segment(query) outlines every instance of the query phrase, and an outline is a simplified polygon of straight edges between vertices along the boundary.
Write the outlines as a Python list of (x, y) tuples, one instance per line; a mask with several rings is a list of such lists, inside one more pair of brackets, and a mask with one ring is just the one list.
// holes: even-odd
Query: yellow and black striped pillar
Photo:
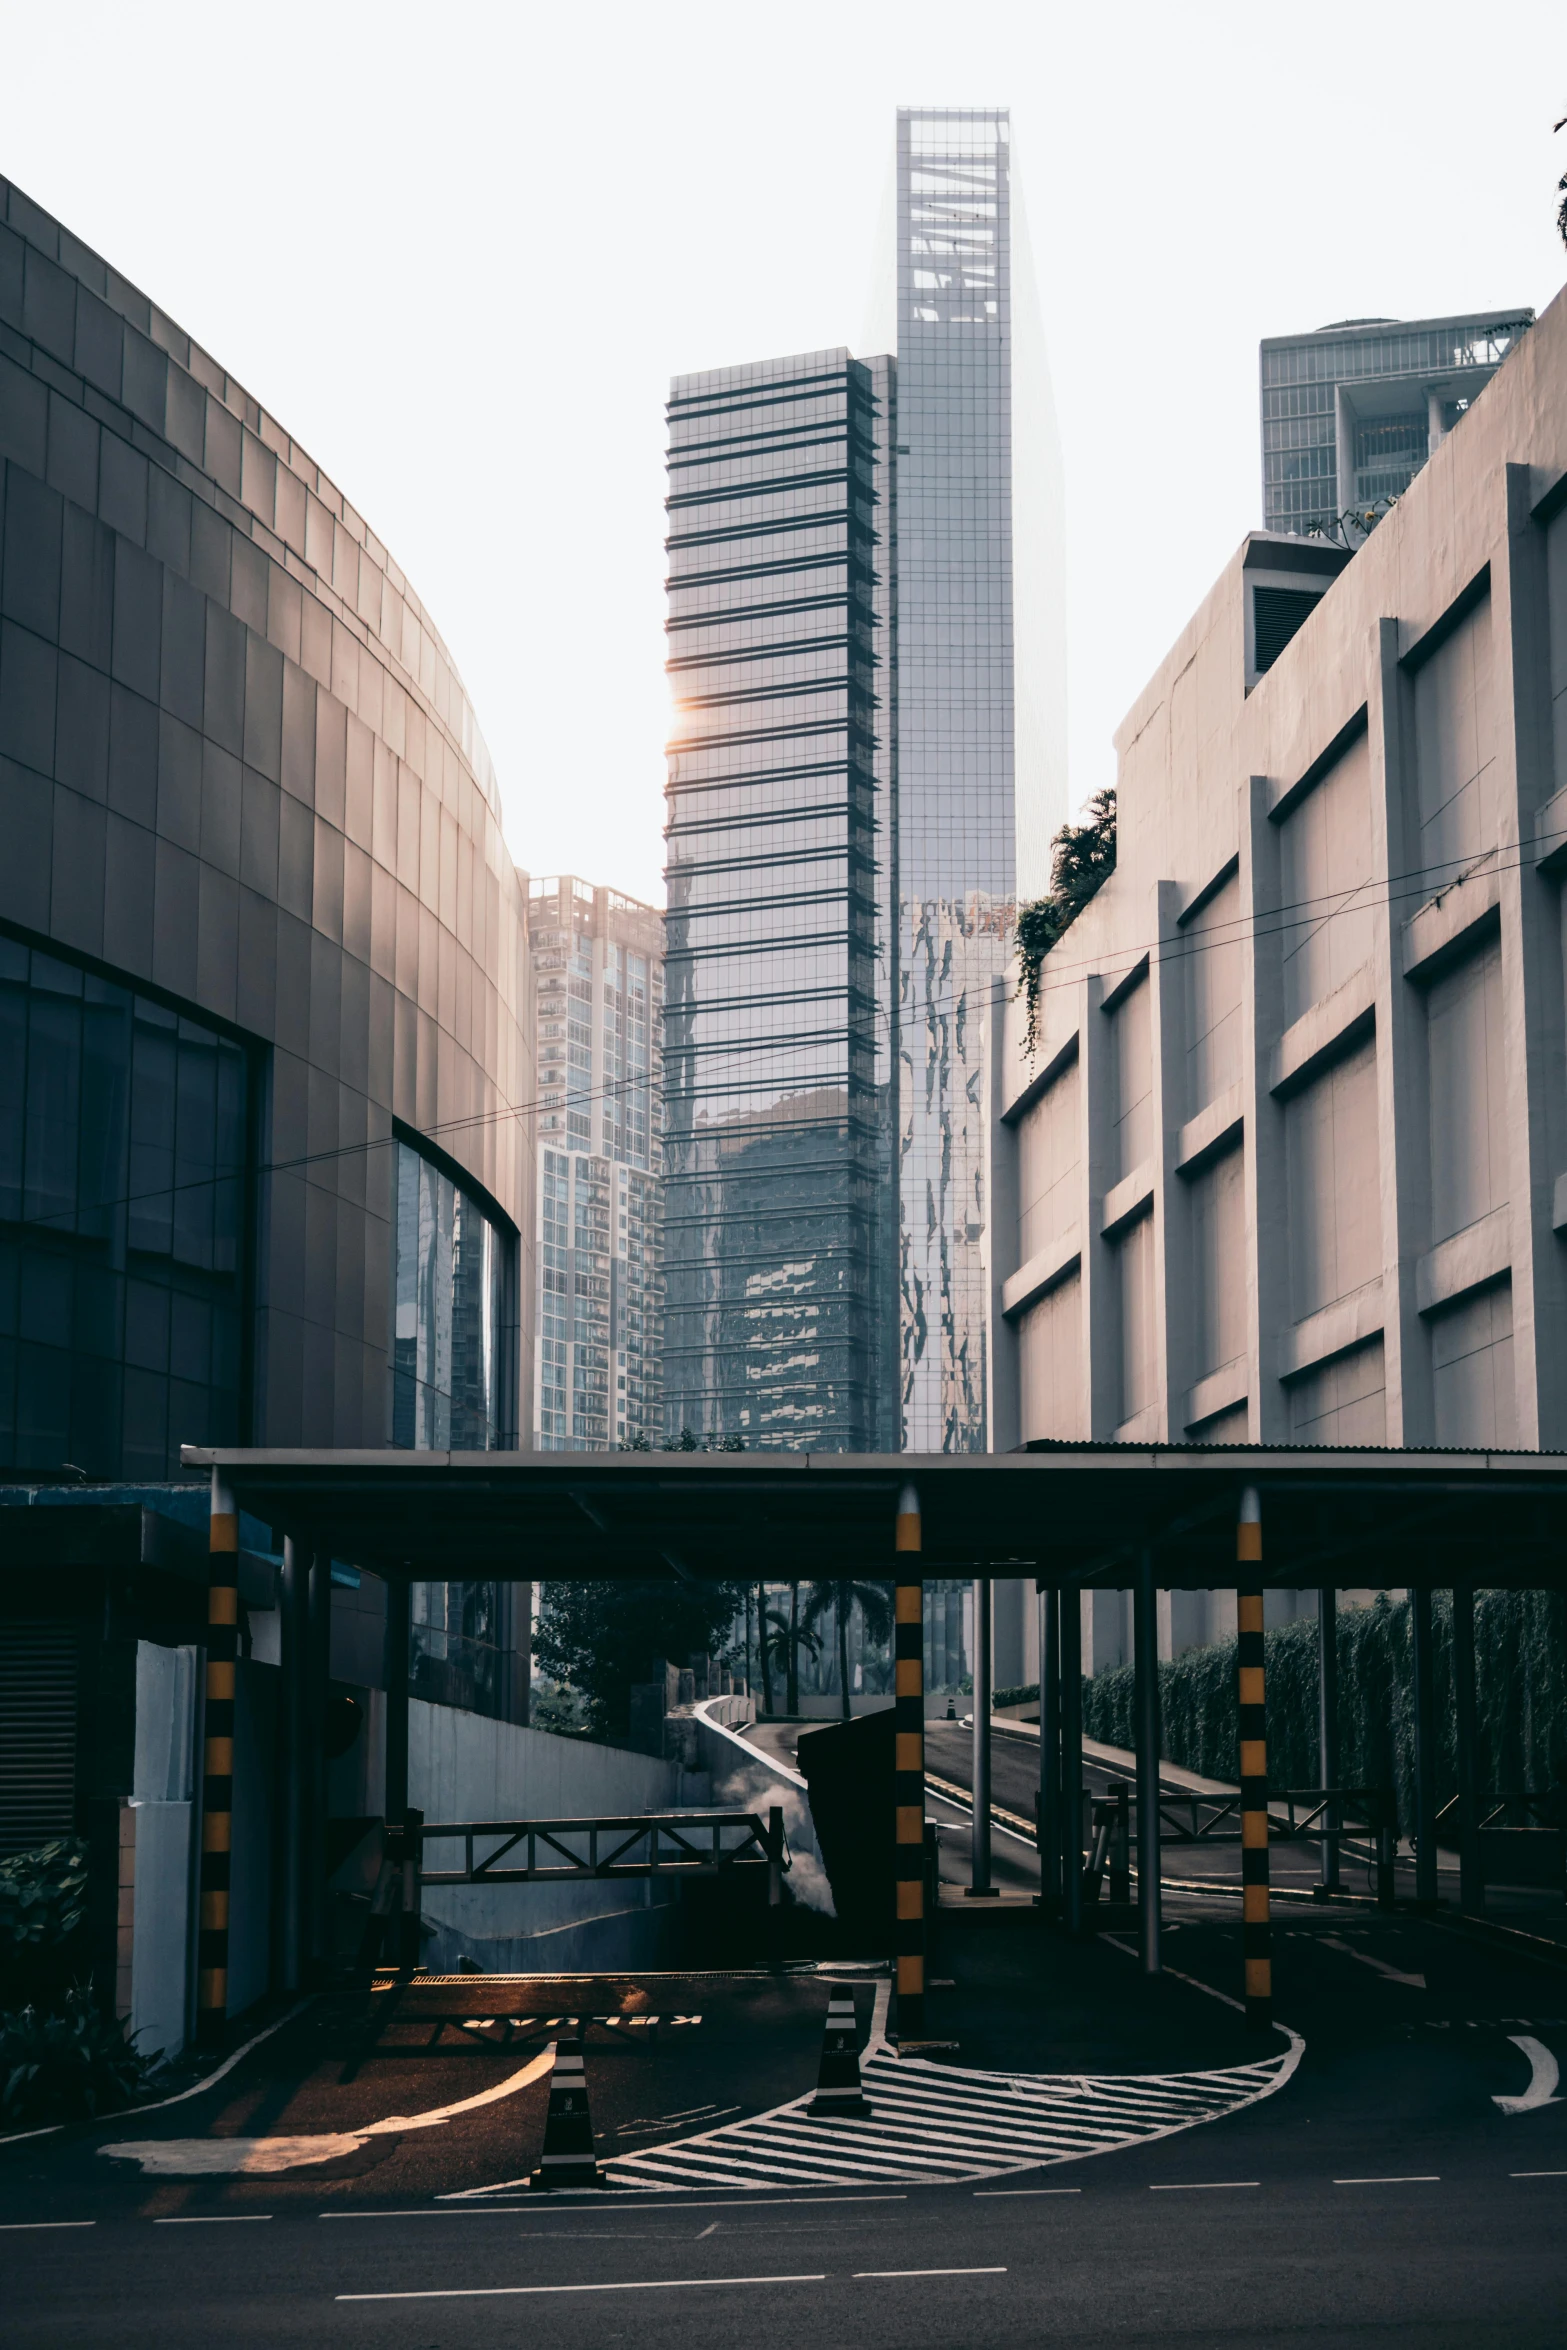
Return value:
[(1245, 2013), (1249, 2027), (1270, 2028), (1272, 1999), (1263, 1592), (1261, 1575), (1262, 1535), (1259, 1494), (1249, 1486), (1242, 1493), (1237, 1530), (1238, 1713)]
[(923, 1584), (918, 1572), (921, 1541), (920, 1502), (915, 1487), (905, 1486), (897, 1504), (894, 1648), (895, 1700), (895, 1952), (898, 2036), (901, 2042), (923, 2038), (925, 1986)]
[(232, 1836), (235, 1683), (238, 1598), (238, 1521), (232, 1494), (217, 1468), (212, 1471), (202, 1830), (199, 1890), (198, 2035), (208, 2042), (221, 2035), (226, 2019)]

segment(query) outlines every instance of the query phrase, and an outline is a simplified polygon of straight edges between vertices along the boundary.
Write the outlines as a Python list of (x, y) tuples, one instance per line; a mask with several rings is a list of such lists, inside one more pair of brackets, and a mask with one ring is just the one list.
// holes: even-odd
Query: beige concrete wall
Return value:
[[(1026, 1051), (1020, 1005), (1005, 1011), (991, 1148), (1019, 1179), (1017, 1230), (994, 1235), (1002, 1349), (1015, 1350), (1017, 1424), (996, 1429), (998, 1446), (1043, 1435), (1352, 1444), (1567, 1446), (1567, 483), (1567, 301), (1558, 300), (1523, 339), (1371, 540), (1338, 570), (1314, 543), (1252, 535), (1220, 577), (1120, 727), (1118, 871), (1045, 962), (1036, 1047)], [(1247, 685), (1247, 608), (1254, 582), (1293, 575), (1321, 599), (1269, 672)], [(1108, 1597), (1084, 1635), (1108, 1661), (1119, 1627)], [(1163, 1636), (1179, 1646), (1213, 1611), (1193, 1605)]]

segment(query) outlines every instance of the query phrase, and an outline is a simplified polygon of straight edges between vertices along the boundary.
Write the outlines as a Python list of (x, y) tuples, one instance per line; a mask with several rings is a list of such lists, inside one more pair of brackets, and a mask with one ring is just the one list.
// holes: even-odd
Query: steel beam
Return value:
[(1153, 1975), (1161, 1971), (1161, 1882), (1159, 1793), (1160, 1727), (1157, 1640), (1157, 1601), (1152, 1550), (1145, 1548), (1139, 1556), (1134, 1591), (1134, 1645), (1136, 1701), (1136, 1771), (1140, 1950), (1143, 1973)]
[(1063, 1870), (1062, 1921), (1069, 1936), (1081, 1934), (1083, 1898), (1083, 1775), (1081, 1665), (1081, 1602), (1077, 1591), (1063, 1592), (1060, 1609), (1060, 1677), (1062, 1866)]
[[(1337, 1593), (1333, 1586), (1318, 1589), (1319, 1731), (1319, 1780), (1324, 1793), (1336, 1785), (1338, 1744)], [(1327, 1892), (1340, 1888), (1340, 1838), (1325, 1812), (1321, 1845), (1321, 1886)]]
[(1435, 1905), (1438, 1895), (1435, 1782), (1436, 1748), (1434, 1654), (1431, 1596), (1429, 1590), (1410, 1590), (1412, 1630), (1415, 1736), (1415, 1899), (1422, 1905)]
[(993, 1665), (992, 1615), (992, 1586), (989, 1578), (978, 1577), (973, 1584), (974, 1647), (972, 1681), (973, 1695), (971, 1874), (968, 1898), (994, 1898), (998, 1892), (992, 1882), (991, 1720)]
[(1039, 1641), (1040, 1735), (1037, 1835), (1041, 1872), (1041, 1904), (1049, 1910), (1059, 1906), (1062, 1880), (1061, 1819), (1060, 1594), (1053, 1586), (1039, 1593)]
[(1467, 1913), (1482, 1913), (1486, 1903), (1479, 1825), (1479, 1763), (1477, 1736), (1474, 1585), (1466, 1582), (1454, 1585), (1452, 1596), (1452, 1646), (1455, 1705), (1455, 1737), (1460, 1869), (1460, 1908)]

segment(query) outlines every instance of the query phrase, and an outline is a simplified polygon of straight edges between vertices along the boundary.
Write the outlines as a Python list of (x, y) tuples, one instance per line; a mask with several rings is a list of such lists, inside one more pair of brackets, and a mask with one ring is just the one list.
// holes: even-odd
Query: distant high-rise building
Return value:
[(678, 706), (670, 752), (667, 946), (668, 1420), (767, 1445), (981, 1450), (987, 1441), (984, 1060), (993, 989), (1008, 960), (1018, 892), (1045, 886), (1050, 835), (1066, 814), (1060, 479), (1054, 419), (1004, 112), (905, 109), (898, 114), (894, 243), (882, 259), (896, 356), (856, 361), (842, 348), (676, 380), (670, 403), (670, 670)]
[(658, 911), (614, 891), (567, 876), (530, 882), (529, 948), (533, 971), (539, 1084), (538, 1261), (534, 1442), (540, 1449), (593, 1450), (661, 1433), (662, 1253), (662, 1176), (653, 1103), (657, 1097), (662, 1003), (662, 925)]
[(1342, 535), (1342, 516), (1376, 510), (1403, 491), (1492, 376), (1514, 341), (1534, 323), (1531, 308), (1407, 322), (1385, 319), (1347, 320), (1309, 334), (1266, 338), (1259, 346), (1264, 528), (1281, 533)]
[(892, 372), (886, 360), (863, 366), (841, 349), (676, 380), (670, 401), (669, 666), (680, 708), (669, 750), (665, 1042), (668, 1316), (664, 1370), (669, 1427), (740, 1435), (749, 1443), (868, 1451), (892, 1443), (895, 1267), (889, 1007), (891, 886), (890, 575)]

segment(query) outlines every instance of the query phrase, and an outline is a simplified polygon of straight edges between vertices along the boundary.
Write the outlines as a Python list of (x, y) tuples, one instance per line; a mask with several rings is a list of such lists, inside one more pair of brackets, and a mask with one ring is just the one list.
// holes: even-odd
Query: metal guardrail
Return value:
[[(767, 1815), (725, 1811), (501, 1822), (425, 1823), (422, 1828), (421, 1879), (422, 1885), (551, 1883), (618, 1878), (722, 1875), (736, 1869), (764, 1866), (773, 1874), (773, 1898), (777, 1899), (777, 1878), (792, 1865), (780, 1807), (771, 1807)], [(431, 1866), (431, 1847), (456, 1842), (463, 1848), (461, 1866)]]

